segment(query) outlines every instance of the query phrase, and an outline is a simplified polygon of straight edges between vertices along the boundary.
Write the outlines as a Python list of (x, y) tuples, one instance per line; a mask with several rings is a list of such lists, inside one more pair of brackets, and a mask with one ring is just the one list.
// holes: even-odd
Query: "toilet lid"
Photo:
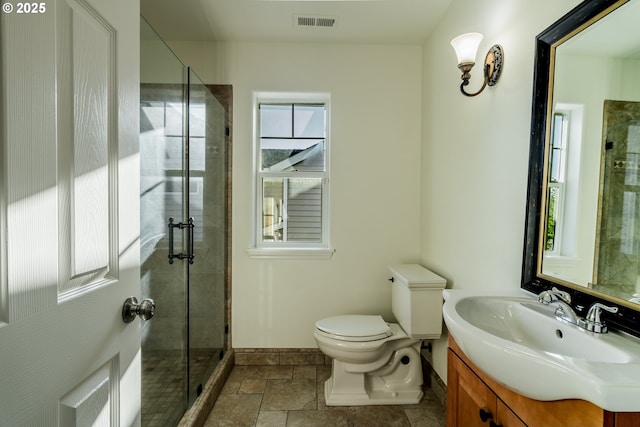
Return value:
[(367, 340), (373, 340), (382, 339), (392, 335), (389, 325), (385, 322), (381, 316), (377, 315), (342, 315), (323, 319), (316, 322), (316, 328), (324, 332), (338, 336), (356, 338), (367, 338)]

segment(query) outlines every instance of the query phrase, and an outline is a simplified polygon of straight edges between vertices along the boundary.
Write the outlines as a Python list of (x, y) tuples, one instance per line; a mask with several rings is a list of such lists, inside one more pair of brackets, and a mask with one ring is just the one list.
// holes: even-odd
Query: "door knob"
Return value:
[(139, 305), (136, 297), (128, 297), (123, 306), (122, 313), (122, 318), (125, 323), (132, 323), (136, 316), (140, 316), (140, 318), (144, 320), (148, 320), (152, 318), (155, 312), (155, 302), (151, 299), (144, 299)]

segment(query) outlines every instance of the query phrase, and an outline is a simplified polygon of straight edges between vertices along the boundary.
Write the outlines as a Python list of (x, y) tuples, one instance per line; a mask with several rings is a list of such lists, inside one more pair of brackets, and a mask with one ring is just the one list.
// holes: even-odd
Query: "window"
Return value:
[(271, 249), (270, 254), (274, 253), (273, 249), (287, 249), (285, 256), (302, 253), (310, 254), (309, 249), (324, 250), (325, 255), (330, 255), (328, 240), (329, 233), (328, 208), (329, 176), (329, 98), (325, 95), (310, 95), (292, 96), (273, 94), (255, 97), (256, 163), (255, 167), (256, 185), (256, 210), (255, 226), (256, 250), (254, 256), (264, 255), (264, 250)]

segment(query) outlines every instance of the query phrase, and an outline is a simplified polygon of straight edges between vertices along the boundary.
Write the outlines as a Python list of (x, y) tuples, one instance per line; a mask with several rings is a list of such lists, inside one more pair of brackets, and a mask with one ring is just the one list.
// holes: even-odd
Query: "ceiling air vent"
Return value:
[(298, 28), (320, 27), (321, 28), (336, 28), (338, 22), (337, 17), (333, 16), (304, 15), (294, 15), (294, 26)]

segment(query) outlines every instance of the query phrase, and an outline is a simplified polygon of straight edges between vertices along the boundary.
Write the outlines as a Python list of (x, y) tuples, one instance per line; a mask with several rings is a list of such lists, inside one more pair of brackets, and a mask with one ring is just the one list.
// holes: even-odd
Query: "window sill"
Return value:
[(292, 259), (315, 260), (326, 260), (331, 259), (335, 251), (334, 249), (318, 248), (251, 248), (247, 249), (247, 252), (250, 257), (256, 259)]

